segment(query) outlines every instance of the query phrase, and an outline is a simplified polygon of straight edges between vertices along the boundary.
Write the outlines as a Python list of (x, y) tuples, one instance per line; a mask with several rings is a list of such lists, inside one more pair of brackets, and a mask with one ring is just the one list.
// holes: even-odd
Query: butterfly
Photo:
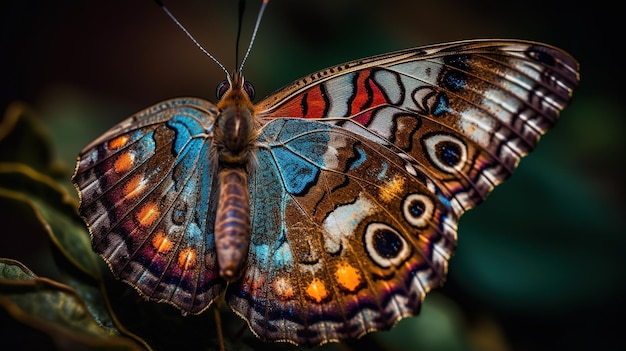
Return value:
[(353, 61), (316, 72), (286, 86), (254, 104), (252, 87), (237, 70), (219, 87), (217, 104), (196, 98), (179, 98), (161, 102), (126, 119), (81, 150), (73, 179), (81, 197), (79, 212), (89, 226), (93, 249), (105, 259), (114, 274), (151, 300), (166, 302), (189, 314), (202, 313), (222, 295), (233, 311), (245, 320), (260, 339), (312, 345), (358, 337), (373, 331), (389, 329), (402, 318), (417, 314), (427, 292), (443, 283), (457, 240), (457, 223), (461, 215), (484, 200), (493, 188), (511, 175), (521, 158), (534, 149), (541, 135), (554, 125), (561, 110), (567, 105), (579, 78), (577, 62), (562, 50), (540, 43), (517, 40), (469, 40), (410, 49)]

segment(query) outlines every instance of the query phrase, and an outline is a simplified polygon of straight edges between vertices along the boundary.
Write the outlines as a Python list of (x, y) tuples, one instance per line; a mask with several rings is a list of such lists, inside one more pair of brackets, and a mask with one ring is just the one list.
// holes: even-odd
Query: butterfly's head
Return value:
[(246, 94), (249, 100), (253, 100), (255, 97), (255, 91), (254, 87), (251, 82), (246, 81), (240, 73), (236, 72), (231, 76), (227, 76), (228, 79), (221, 82), (217, 85), (216, 92), (216, 96), (219, 101), (225, 99), (226, 95), (233, 90), (237, 90), (242, 91)]

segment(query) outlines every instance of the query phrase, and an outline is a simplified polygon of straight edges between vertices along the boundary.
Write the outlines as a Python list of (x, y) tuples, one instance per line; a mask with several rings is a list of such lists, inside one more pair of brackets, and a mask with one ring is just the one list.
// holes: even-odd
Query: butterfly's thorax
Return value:
[(237, 74), (233, 79), (233, 87), (227, 92), (217, 105), (220, 110), (220, 115), (218, 116), (214, 142), (217, 148), (219, 162), (229, 165), (247, 166), (250, 154), (256, 140), (257, 134), (254, 127), (254, 108), (249, 98), (242, 88)]
[(218, 162), (218, 202), (215, 223), (215, 239), (220, 276), (228, 281), (234, 281), (240, 277), (247, 257), (250, 240), (251, 223), (250, 218), (250, 199), (248, 185), (248, 175), (247, 171), (251, 155), (257, 135), (254, 126), (253, 106), (249, 98), (242, 88), (239, 76), (235, 73), (231, 87), (217, 105), (220, 111), (217, 121), (214, 141)]

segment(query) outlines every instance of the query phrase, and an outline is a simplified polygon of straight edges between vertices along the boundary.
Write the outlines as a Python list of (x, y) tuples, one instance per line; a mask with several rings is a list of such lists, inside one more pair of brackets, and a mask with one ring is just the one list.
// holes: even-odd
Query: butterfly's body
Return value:
[(215, 242), (220, 276), (228, 281), (233, 281), (241, 275), (243, 266), (246, 261), (250, 240), (250, 198), (248, 188), (248, 175), (253, 165), (253, 160), (258, 134), (258, 123), (255, 118), (253, 105), (243, 87), (243, 78), (235, 72), (230, 88), (217, 105), (220, 112), (217, 117), (211, 151), (215, 154), (211, 163), (217, 165), (218, 174), (215, 178), (219, 187), (215, 223)]
[(253, 105), (242, 87), (243, 79), (236, 73), (229, 90), (216, 105), (194, 98), (168, 100), (145, 110), (114, 127), (81, 152), (74, 179), (82, 197), (80, 211), (91, 229), (93, 249), (105, 258), (114, 273), (151, 299), (165, 301), (188, 313), (201, 313), (226, 289), (225, 302), (248, 322), (252, 331), (262, 339), (312, 345), (358, 337), (375, 330), (388, 329), (402, 318), (417, 314), (427, 291), (442, 284), (456, 241), (458, 217), (484, 199), (494, 187), (506, 179), (566, 106), (578, 79), (577, 64), (567, 53), (542, 44), (513, 40), (476, 40), (436, 45), (373, 57), (340, 65), (303, 78)]

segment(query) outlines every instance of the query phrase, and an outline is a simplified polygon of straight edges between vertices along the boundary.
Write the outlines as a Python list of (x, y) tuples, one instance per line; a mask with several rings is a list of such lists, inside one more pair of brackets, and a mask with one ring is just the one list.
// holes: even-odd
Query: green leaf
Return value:
[(100, 276), (100, 260), (96, 254), (91, 251), (89, 235), (82, 221), (76, 213), (76, 202), (68, 194), (63, 187), (59, 186), (53, 179), (23, 164), (11, 163), (0, 163), (0, 197), (5, 198), (5, 201), (19, 202), (29, 208), (37, 221), (66, 259), (77, 268), (94, 279), (98, 280)]
[(120, 336), (116, 329), (102, 326), (93, 318), (81, 297), (69, 286), (44, 278), (38, 277), (18, 261), (0, 258), (0, 309), (4, 310), (15, 322), (29, 326), (50, 336), (57, 345), (62, 345), (68, 349), (78, 348), (128, 350), (142, 350), (139, 346), (126, 337)]
[[(82, 221), (76, 213), (76, 202), (66, 193), (65, 189), (61, 187), (50, 178), (22, 164), (12, 164), (0, 163), (0, 205), (7, 204), (5, 211), (15, 212), (12, 218), (32, 218), (31, 223), (39, 224), (39, 231), (46, 235), (56, 250), (57, 260), (43, 263), (48, 266), (53, 265), (56, 269), (56, 279), (71, 286), (82, 299), (94, 320), (103, 328), (117, 331), (120, 327), (115, 323), (102, 292), (102, 261), (91, 249), (89, 235)], [(15, 246), (19, 246), (19, 235), (11, 235)], [(34, 245), (36, 243), (28, 242), (20, 244)]]
[(8, 107), (3, 118), (0, 122), (0, 162), (17, 162), (25, 164), (38, 171), (51, 175), (59, 175), (62, 170), (59, 164), (54, 161), (49, 134), (30, 109), (23, 103), (15, 102)]

